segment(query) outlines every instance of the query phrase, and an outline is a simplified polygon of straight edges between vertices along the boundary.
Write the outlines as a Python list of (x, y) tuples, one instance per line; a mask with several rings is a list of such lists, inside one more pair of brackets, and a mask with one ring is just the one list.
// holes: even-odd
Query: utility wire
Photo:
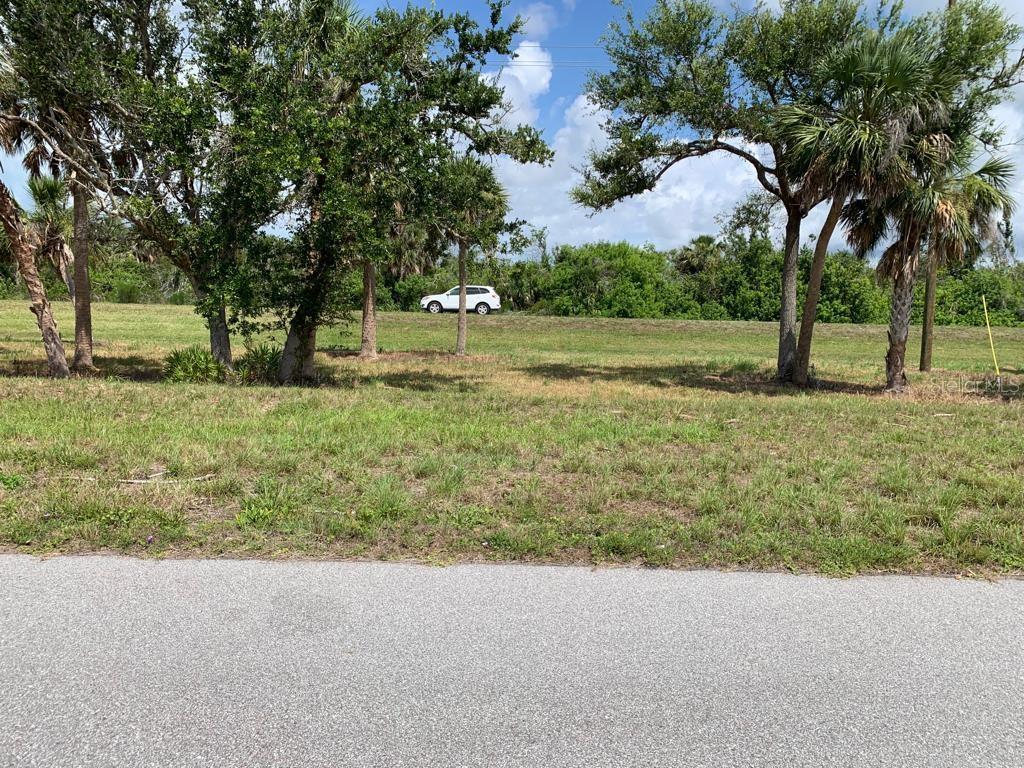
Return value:
[(562, 62), (554, 61), (548, 62), (508, 60), (510, 61), (498, 61), (486, 62), (487, 66), (544, 67), (592, 67), (611, 66), (611, 62)]

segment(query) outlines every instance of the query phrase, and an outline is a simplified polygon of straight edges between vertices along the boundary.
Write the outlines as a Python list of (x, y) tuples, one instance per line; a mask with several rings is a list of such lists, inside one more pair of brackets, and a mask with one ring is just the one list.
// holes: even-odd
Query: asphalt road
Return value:
[(500, 566), (425, 567), (374, 563), (270, 563), (227, 561), (142, 561), (104, 557), (37, 559), (5, 555), (0, 558), (0, 766), (433, 766), (786, 766), (1024, 766), (1024, 581), (995, 583), (902, 577), (830, 580), (792, 575)]

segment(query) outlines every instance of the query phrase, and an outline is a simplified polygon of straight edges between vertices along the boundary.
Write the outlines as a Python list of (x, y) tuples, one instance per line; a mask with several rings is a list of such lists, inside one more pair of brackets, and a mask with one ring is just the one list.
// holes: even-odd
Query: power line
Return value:
[[(604, 68), (605, 69), (612, 68), (616, 65), (610, 61), (571, 60), (563, 61), (555, 59), (546, 61), (530, 60), (519, 58), (510, 58), (506, 59), (485, 61), (485, 65), (491, 67), (514, 67), (519, 68), (538, 67), (554, 69)], [(550, 45), (538, 43), (531, 43), (527, 48), (542, 51), (553, 49), (580, 50), (604, 50), (601, 46), (593, 45)], [(1006, 52), (1011, 60), (1020, 56), (1024, 56), (1024, 49)]]
[(491, 61), (485, 63), (489, 66), (542, 67), (603, 67), (611, 66), (611, 62), (566, 62), (552, 61), (548, 62), (534, 61), (504, 60), (506, 61)]
[(551, 48), (556, 49), (600, 50), (604, 50), (604, 46), (595, 44), (585, 45), (574, 45), (552, 44), (529, 41), (523, 41), (516, 46), (519, 47), (527, 47), (545, 49)]

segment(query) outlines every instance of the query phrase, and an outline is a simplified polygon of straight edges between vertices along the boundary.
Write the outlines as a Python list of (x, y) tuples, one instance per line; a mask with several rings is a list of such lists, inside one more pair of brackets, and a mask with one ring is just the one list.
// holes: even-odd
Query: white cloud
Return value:
[(523, 41), (516, 48), (513, 61), (502, 68), (496, 76), (499, 83), (504, 89), (510, 111), (506, 119), (510, 124), (520, 123), (533, 124), (539, 116), (539, 109), (536, 102), (539, 97), (547, 93), (550, 87), (553, 70), (551, 54), (535, 41)]
[(559, 23), (559, 15), (556, 8), (545, 2), (534, 2), (522, 9), (518, 14), (524, 22), (522, 31), (525, 36), (533, 40), (544, 40)]
[(996, 122), (1004, 131), (1003, 139), (1004, 145), (1003, 153), (1015, 163), (1015, 175), (1011, 188), (1013, 196), (1019, 206), (1014, 216), (1014, 230), (1017, 236), (1017, 258), (1024, 258), (1024, 194), (1024, 86), (1018, 86), (1014, 91), (1014, 100), (1005, 102), (994, 109), (993, 114)]
[(575, 244), (596, 240), (626, 240), (638, 243), (649, 242), (663, 248), (681, 245), (700, 234), (717, 232), (716, 216), (734, 206), (747, 192), (757, 188), (756, 178), (745, 162), (731, 155), (718, 155), (687, 161), (669, 171), (655, 190), (622, 202), (611, 209), (594, 214), (574, 203), (568, 195), (579, 179), (577, 168), (583, 165), (589, 149), (603, 145), (605, 138), (601, 126), (603, 118), (583, 96), (578, 96), (565, 110), (564, 123), (551, 142), (556, 156), (550, 167), (520, 166), (509, 161), (498, 162), (498, 173), (509, 190), (514, 215), (549, 230), (551, 243)]
[[(570, 200), (571, 188), (580, 181), (578, 169), (585, 164), (588, 151), (607, 142), (602, 129), (603, 116), (581, 94), (564, 109), (563, 123), (551, 142), (556, 157), (550, 166), (521, 166), (504, 159), (496, 167), (510, 194), (514, 216), (548, 228), (551, 243), (577, 244), (597, 240), (625, 240), (639, 244), (650, 242), (660, 248), (678, 247), (700, 234), (717, 234), (721, 228), (716, 218), (729, 212), (747, 193), (761, 189), (749, 164), (733, 155), (717, 154), (682, 162), (669, 171), (654, 190), (623, 201), (608, 210), (593, 214)], [(1015, 161), (1019, 170), (1014, 182), (1015, 197), (1024, 205), (1024, 88), (1019, 88), (1017, 101), (1004, 103), (994, 112), (997, 120), (1006, 130), (1007, 152)], [(803, 242), (811, 245), (825, 215), (825, 206), (819, 206), (803, 223)], [(1018, 210), (1015, 219), (1016, 232), (1024, 232), (1024, 210)], [(841, 234), (835, 236), (832, 247), (842, 247)]]

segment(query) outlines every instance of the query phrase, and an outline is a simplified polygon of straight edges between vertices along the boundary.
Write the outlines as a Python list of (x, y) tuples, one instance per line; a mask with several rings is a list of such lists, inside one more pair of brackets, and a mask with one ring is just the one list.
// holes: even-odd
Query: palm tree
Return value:
[(65, 167), (63, 153), (54, 151), (51, 136), (69, 135), (75, 130), (69, 128), (70, 117), (62, 110), (37, 104), (35, 100), (22, 97), (28, 88), (12, 64), (13, 58), (6, 51), (6, 61), (0, 73), (0, 101), (5, 117), (0, 123), (0, 148), (12, 156), (22, 155), (22, 163), (31, 178), (40, 177), (45, 168), (53, 178), (62, 178), (62, 173), (69, 180), (73, 203), (72, 241), (74, 290), (70, 291), (75, 306), (75, 351), (72, 367), (78, 370), (94, 370), (92, 333), (91, 292), (88, 261), (89, 255), (88, 233), (89, 229), (88, 190), (84, 183)]
[(6, 236), (10, 250), (17, 264), (18, 271), (24, 281), (31, 303), (30, 307), (37, 320), (48, 362), (50, 374), (59, 378), (65, 378), (70, 375), (66, 354), (52, 310), (35, 261), (35, 243), (31, 231), (27, 228), (21, 211), (8, 187), (0, 180), (0, 224)]
[(723, 251), (722, 245), (714, 236), (705, 234), (695, 237), (686, 245), (671, 253), (669, 258), (675, 271), (681, 275), (690, 275), (712, 270), (716, 263), (721, 259)]
[(1008, 190), (1013, 171), (1013, 164), (1005, 158), (990, 158), (974, 171), (970, 165), (977, 155), (975, 142), (968, 138), (934, 182), (934, 191), (941, 201), (938, 213), (929, 224), (925, 301), (919, 371), (931, 371), (937, 276), (939, 268), (979, 254), (986, 238), (991, 236), (999, 216), (1011, 214), (1016, 205)]
[(779, 128), (787, 143), (787, 160), (793, 171), (804, 178), (806, 188), (832, 200), (816, 243), (803, 312), (793, 376), (794, 384), (806, 385), (808, 378), (812, 337), (828, 248), (847, 201), (858, 195), (881, 195), (906, 178), (910, 170), (904, 159), (904, 144), (909, 133), (922, 127), (925, 114), (934, 119), (945, 112), (944, 101), (950, 87), (941, 74), (933, 71), (930, 52), (905, 30), (889, 38), (873, 32), (841, 49), (822, 63), (818, 77), (828, 86), (821, 104), (814, 106), (795, 105), (782, 109)]
[(955, 138), (944, 132), (925, 133), (916, 140), (907, 156), (913, 170), (913, 176), (891, 194), (855, 201), (844, 211), (851, 241), (860, 254), (872, 253), (891, 232), (895, 237), (883, 253), (877, 268), (879, 276), (893, 281), (886, 373), (887, 391), (899, 392), (906, 388), (905, 358), (915, 282), (923, 250), (927, 248), (931, 258), (940, 259), (946, 254), (956, 257), (978, 247), (979, 235), (993, 211), (1012, 207), (1012, 201), (1007, 193), (1012, 167), (1005, 159), (993, 158), (971, 171), (978, 155), (977, 145), (969, 129), (963, 129)]
[(75, 294), (74, 259), (72, 251), (68, 244), (73, 234), (73, 218), (67, 204), (68, 194), (67, 186), (59, 179), (46, 175), (29, 177), (28, 186), (33, 202), (33, 209), (28, 215), (28, 222), (33, 228), (42, 255), (48, 257), (66, 285), (70, 299), (74, 302)]
[(399, 282), (410, 276), (426, 274), (436, 267), (446, 248), (446, 243), (436, 227), (428, 220), (419, 220), (405, 221), (399, 216), (400, 223), (395, 226), (391, 237), (392, 247), (388, 262), (385, 267), (389, 279), (394, 282)]

